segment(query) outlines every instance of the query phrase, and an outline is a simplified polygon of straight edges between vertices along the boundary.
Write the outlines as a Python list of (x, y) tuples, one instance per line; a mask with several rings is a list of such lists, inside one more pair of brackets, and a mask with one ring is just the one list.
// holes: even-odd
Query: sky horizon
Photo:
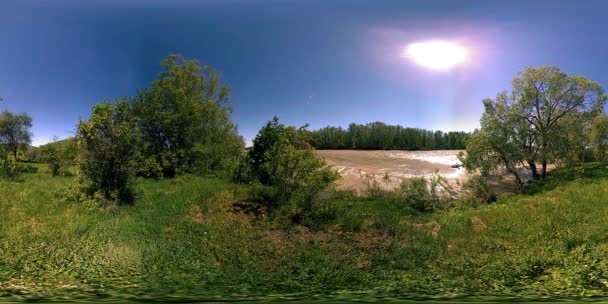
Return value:
[[(233, 119), (249, 146), (259, 129), (275, 115), (285, 124), (300, 126), (309, 123), (310, 129), (378, 121), (410, 127), (448, 131), (471, 131), (479, 125), (483, 99), (509, 89), (511, 80), (527, 66), (555, 65), (568, 74), (578, 74), (608, 86), (608, 77), (601, 67), (608, 65), (608, 42), (602, 40), (608, 21), (602, 16), (608, 7), (608, 2), (597, 0), (580, 3), (571, 1), (406, 1), (319, 0), (305, 1), (288, 0), (128, 1), (78, 1), (74, 0), (44, 1), (2, 1), (0, 12), (0, 83), (1, 109), (29, 113), (33, 118), (33, 146), (49, 142), (54, 135), (62, 139), (72, 136), (78, 119), (88, 117), (92, 106), (98, 102), (134, 95), (152, 82), (160, 71), (159, 61), (174, 52), (216, 68), (233, 91)], [(417, 64), (403, 55), (409, 45), (429, 41), (450, 41), (466, 47), (467, 60), (449, 69), (433, 69)], [(429, 52), (422, 47), (422, 56)]]

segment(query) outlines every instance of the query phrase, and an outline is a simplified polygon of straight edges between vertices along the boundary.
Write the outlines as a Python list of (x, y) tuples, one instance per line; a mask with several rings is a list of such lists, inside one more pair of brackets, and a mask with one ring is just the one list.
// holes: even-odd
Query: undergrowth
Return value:
[(576, 299), (605, 296), (608, 286), (608, 228), (604, 223), (607, 217), (608, 171), (605, 164), (587, 164), (576, 171), (566, 169), (554, 170), (546, 181), (528, 186), (527, 193), (499, 196), (497, 203), (471, 208), (460, 208), (429, 213), (379, 197), (362, 197), (344, 191), (324, 198), (312, 212), (314, 221), (289, 228), (278, 227), (262, 214), (249, 214), (235, 207), (247, 198), (249, 186), (235, 185), (226, 180), (186, 175), (172, 179), (136, 180), (143, 193), (134, 206), (94, 208), (64, 201), (57, 191), (73, 181), (74, 177), (53, 177), (46, 165), (36, 165), (38, 173), (24, 173), (21, 181), (0, 181), (0, 299), (11, 300), (111, 299), (184, 300), (222, 300), (257, 299), (266, 301), (305, 298), (310, 300), (431, 299), (492, 299), (498, 297), (512, 299)]

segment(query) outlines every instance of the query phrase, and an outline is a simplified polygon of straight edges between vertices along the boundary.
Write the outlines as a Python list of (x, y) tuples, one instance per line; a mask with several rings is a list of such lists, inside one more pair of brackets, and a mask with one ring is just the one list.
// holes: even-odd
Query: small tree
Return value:
[(16, 114), (5, 110), (0, 115), (0, 143), (8, 148), (11, 152), (15, 160), (17, 160), (17, 152), (26, 145), (31, 144), (31, 133), (29, 130), (32, 125), (32, 118), (26, 113)]
[(113, 105), (106, 101), (93, 107), (91, 118), (87, 121), (80, 121), (77, 130), (77, 140), (79, 151), (80, 171), (82, 175), (84, 187), (89, 197), (102, 196), (106, 201), (121, 204), (130, 204), (134, 203), (135, 193), (132, 183), (134, 175), (133, 162), (136, 151), (138, 136), (131, 117), (127, 100), (121, 100)]
[(15, 161), (10, 157), (8, 152), (4, 148), (0, 147), (0, 179), (4, 179), (11, 180), (17, 178), (19, 175), (19, 169)]
[(280, 124), (276, 117), (262, 128), (254, 140), (254, 145), (248, 156), (246, 163), (251, 168), (247, 170), (255, 181), (271, 189), (272, 196), (265, 206), (272, 211), (277, 210), (290, 218), (292, 222), (299, 223), (313, 210), (318, 199), (319, 194), (333, 184), (340, 176), (320, 158), (316, 156), (314, 150), (309, 143), (309, 134), (305, 127), (297, 128)]
[(59, 176), (64, 165), (61, 155), (56, 143), (58, 139), (55, 135), (52, 140), (52, 142), (45, 145), (41, 149), (41, 154), (43, 155), (43, 159), (49, 166), (52, 176)]

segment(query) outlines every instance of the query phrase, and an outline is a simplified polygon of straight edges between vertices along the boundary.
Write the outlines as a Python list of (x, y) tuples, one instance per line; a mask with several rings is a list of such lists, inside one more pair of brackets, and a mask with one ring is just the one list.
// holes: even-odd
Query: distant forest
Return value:
[(397, 125), (390, 125), (380, 122), (374, 122), (363, 125), (351, 123), (347, 129), (329, 126), (311, 132), (313, 146), (317, 149), (349, 149), (372, 150), (389, 150), (393, 149), (410, 150), (440, 150), (461, 149), (465, 149), (465, 137), (469, 134), (465, 132), (446, 132), (404, 127)]

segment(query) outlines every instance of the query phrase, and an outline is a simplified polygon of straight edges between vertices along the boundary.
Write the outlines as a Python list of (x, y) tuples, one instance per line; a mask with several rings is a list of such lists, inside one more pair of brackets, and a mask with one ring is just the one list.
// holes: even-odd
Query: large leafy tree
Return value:
[[(521, 185), (521, 177), (517, 167), (528, 165), (534, 179), (546, 176), (548, 162), (573, 162), (582, 158), (592, 121), (602, 110), (606, 100), (602, 87), (597, 83), (580, 76), (569, 76), (554, 67), (541, 67), (539, 68), (528, 68), (513, 80), (513, 88), (511, 93), (504, 92), (497, 95), (495, 99), (484, 99), (484, 112), (481, 119), (481, 130), (474, 134), (467, 144), (467, 156), (463, 160), (467, 169), (487, 171), (488, 167), (501, 166), (514, 175)], [(485, 157), (502, 160), (498, 162), (484, 162)], [(542, 166), (540, 174), (536, 166), (539, 162)]]
[[(535, 145), (538, 149), (539, 160), (542, 164), (542, 177), (546, 177), (547, 163), (552, 160), (563, 160), (571, 153), (572, 149), (567, 149), (564, 141), (569, 133), (588, 127), (589, 121), (601, 111), (606, 101), (606, 97), (603, 89), (599, 83), (587, 79), (581, 76), (569, 76), (555, 67), (549, 66), (535, 68), (528, 68), (513, 80), (512, 98), (515, 103), (514, 109), (519, 119), (527, 125), (528, 130), (532, 130)], [(564, 124), (567, 119), (571, 124)], [(573, 123), (578, 128), (572, 128)], [(570, 139), (577, 139), (580, 137), (573, 137)]]
[(186, 60), (179, 55), (171, 55), (161, 62), (163, 70), (150, 88), (140, 93), (133, 103), (133, 109), (141, 130), (143, 142), (141, 163), (145, 165), (140, 169), (140, 173), (152, 176), (173, 176), (178, 173), (200, 171), (204, 173), (224, 169), (237, 159), (244, 149), (244, 143), (231, 119), (230, 89), (222, 83), (218, 72), (209, 66), (201, 66), (196, 60)]
[(31, 143), (31, 134), (30, 129), (32, 125), (32, 118), (26, 113), (15, 114), (6, 110), (0, 113), (0, 143), (8, 149), (13, 155), (16, 161), (17, 157), (17, 152), (22, 148)]

